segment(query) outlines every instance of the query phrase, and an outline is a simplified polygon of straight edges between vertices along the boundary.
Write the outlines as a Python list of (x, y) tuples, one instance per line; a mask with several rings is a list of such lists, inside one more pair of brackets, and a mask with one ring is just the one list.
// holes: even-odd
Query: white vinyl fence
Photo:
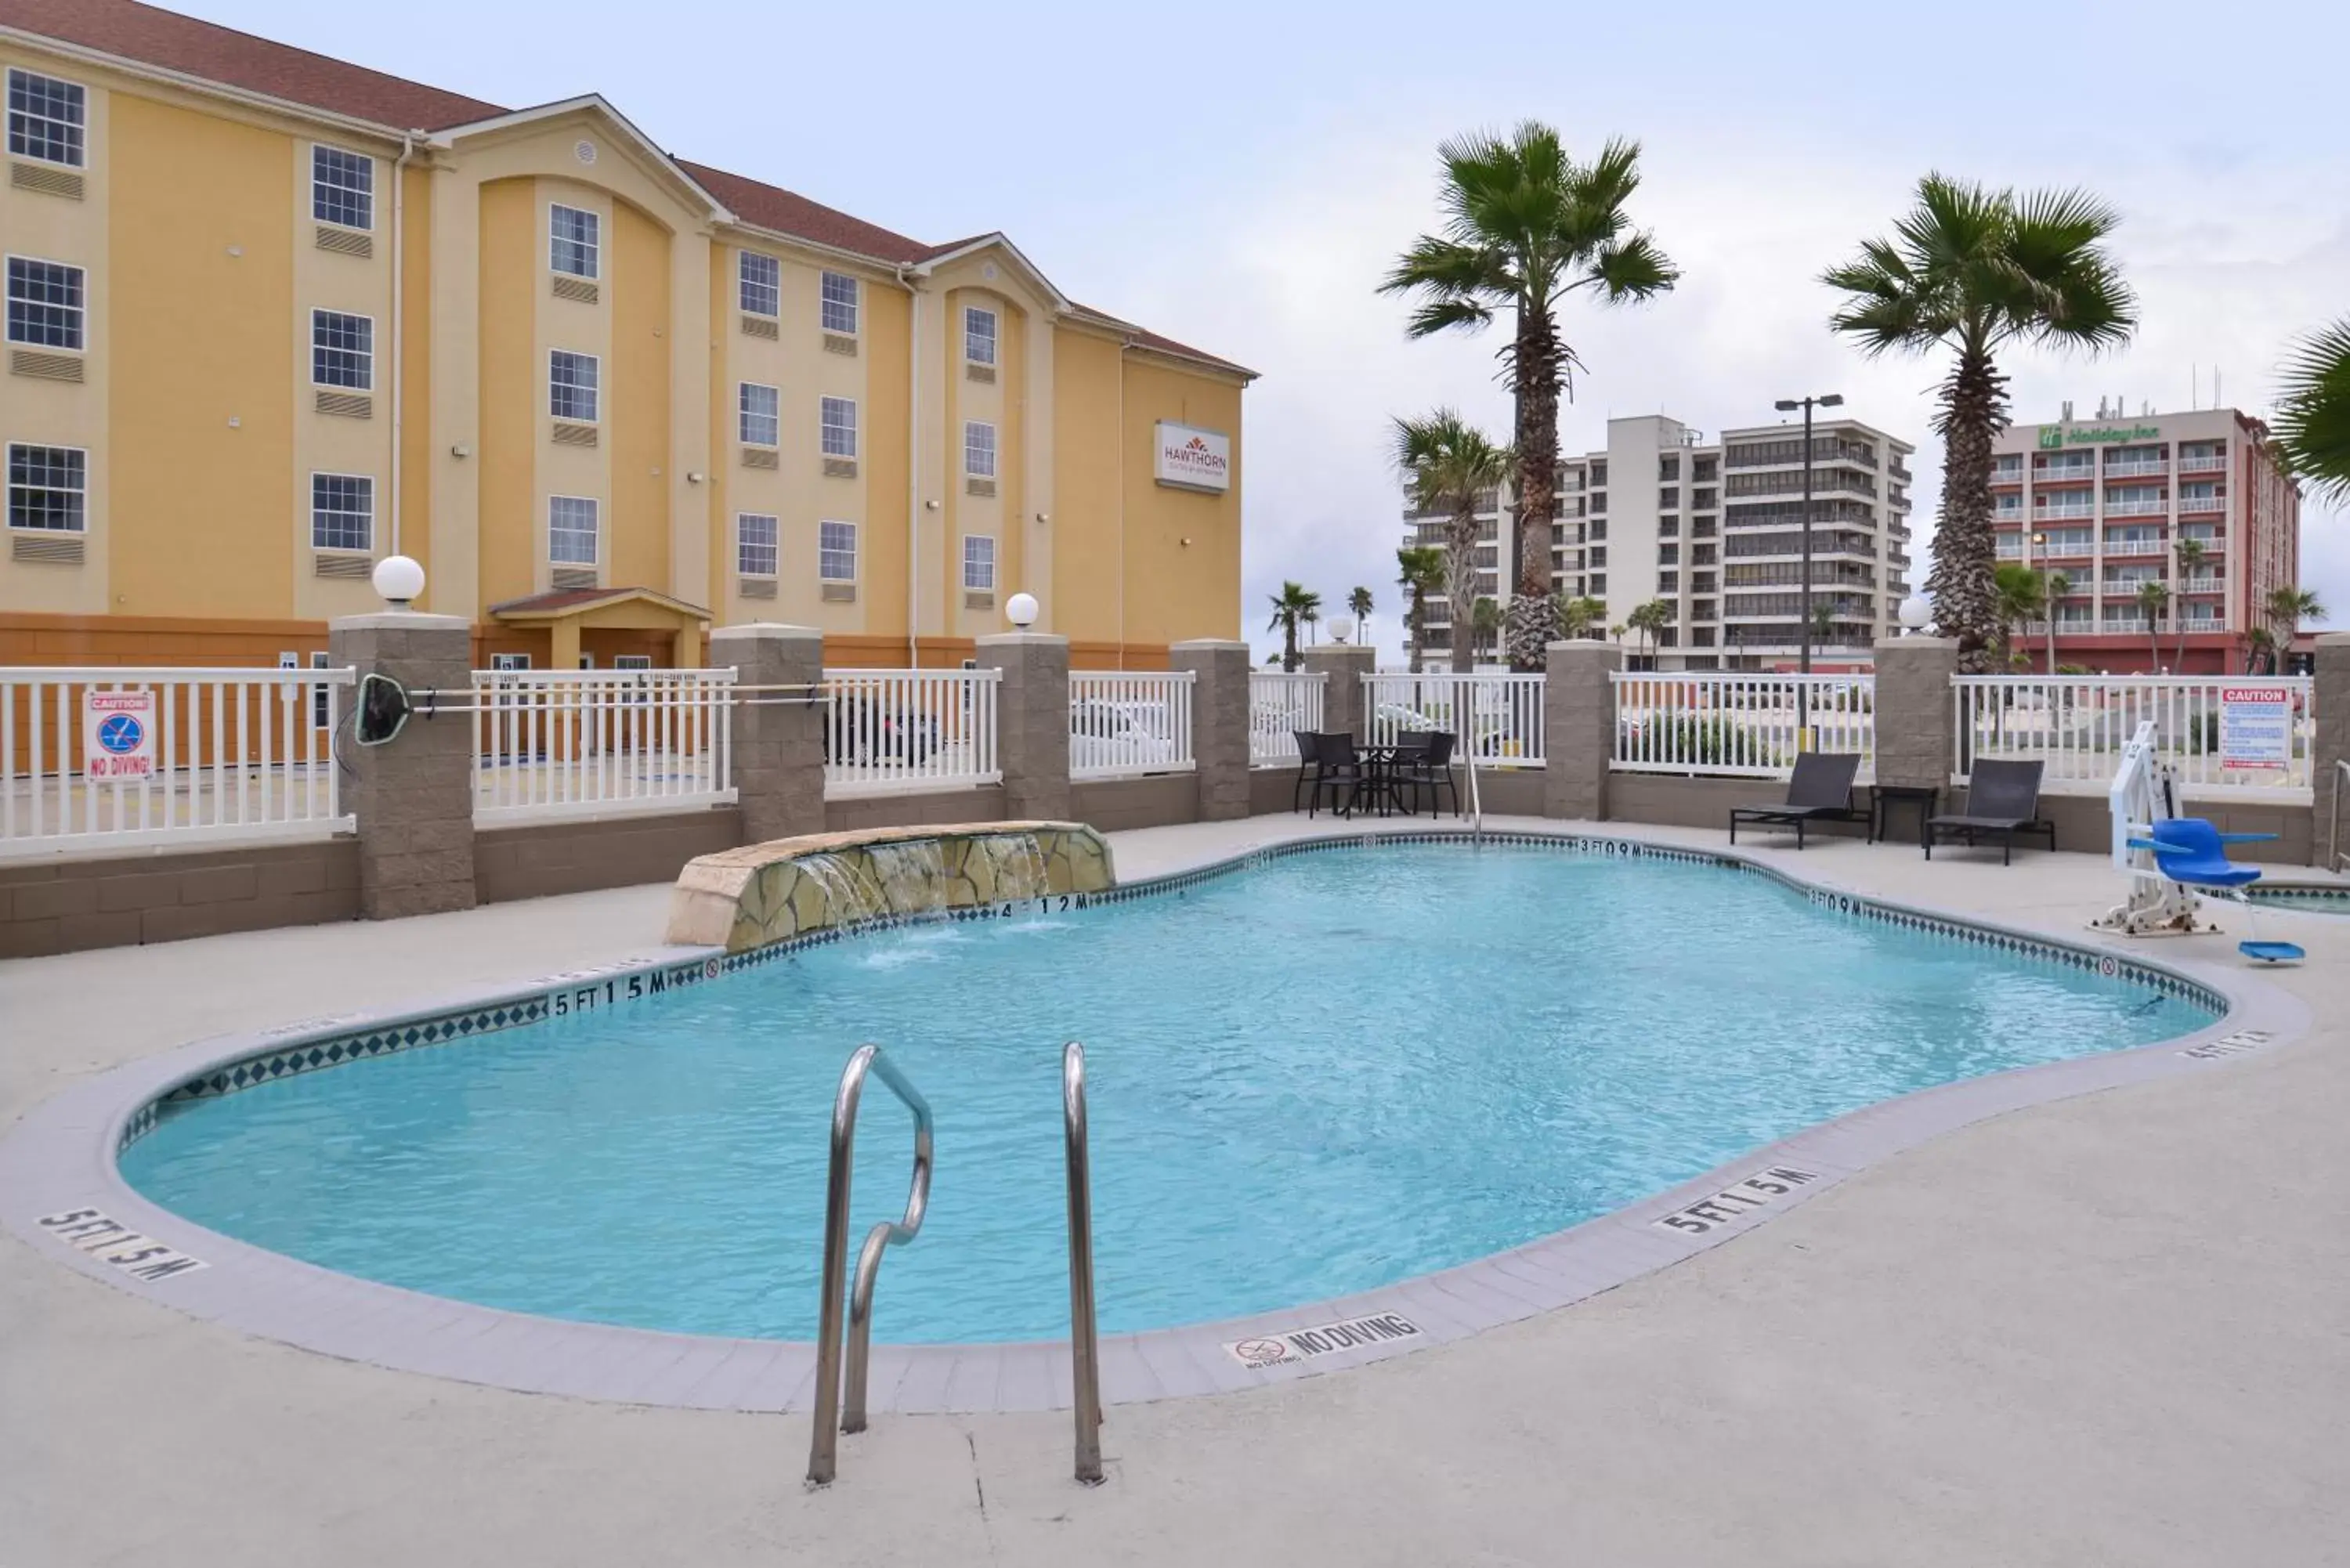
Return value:
[[(1964, 781), (1977, 758), (2041, 759), (2043, 788), (2057, 792), (2105, 793), (2126, 745), (2142, 722), (2155, 722), (2159, 748), (2183, 786), (2201, 792), (2288, 791), (2305, 796), (2311, 786), (2314, 680), (2307, 676), (1963, 676), (1956, 678), (1956, 778)], [(2223, 748), (2223, 711), (2228, 702), (2272, 694), (2288, 706), (2281, 755), (2252, 765), (2230, 759)]]
[(1796, 755), (1804, 749), (1831, 753), (1859, 753), (1861, 778), (1873, 777), (1875, 745), (1874, 675), (1794, 674), (1690, 671), (1613, 674), (1617, 720), (1611, 767), (1618, 771), (1782, 778), (1791, 775)]
[(1252, 671), (1250, 688), (1250, 757), (1252, 767), (1295, 766), (1299, 761), (1295, 732), (1319, 732), (1324, 722), (1326, 676), (1315, 674)]
[(1139, 672), (1072, 671), (1068, 677), (1071, 779), (1116, 778), (1194, 770), (1192, 721), (1193, 671)]
[(925, 670), (827, 669), (824, 673), (826, 794), (834, 798), (971, 788), (1000, 782), (997, 717), (1000, 670)]
[(548, 820), (625, 812), (679, 810), (734, 801), (731, 751), (733, 670), (474, 670), (475, 821), (485, 824)]
[(1455, 673), (1401, 674), (1385, 673), (1363, 676), (1369, 744), (1393, 745), (1401, 735), (1429, 731), (1454, 732), (1458, 749), (1473, 752), (1480, 764), (1540, 766), (1544, 761), (1544, 677), (1538, 673), (1459, 674)]
[(355, 676), (351, 670), (24, 668), (0, 670), (0, 857), (259, 838), (323, 837), (354, 829), (340, 805), (334, 742)]

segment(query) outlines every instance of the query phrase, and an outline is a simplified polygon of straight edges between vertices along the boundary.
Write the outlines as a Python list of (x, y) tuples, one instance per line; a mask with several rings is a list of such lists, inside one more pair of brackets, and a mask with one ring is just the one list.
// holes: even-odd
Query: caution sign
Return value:
[(2220, 692), (2220, 744), (2222, 768), (2282, 769), (2291, 766), (2294, 726), (2293, 689), (2282, 686), (2223, 686)]
[(151, 691), (92, 691), (85, 692), (83, 701), (85, 774), (91, 780), (144, 779), (155, 772), (155, 694)]

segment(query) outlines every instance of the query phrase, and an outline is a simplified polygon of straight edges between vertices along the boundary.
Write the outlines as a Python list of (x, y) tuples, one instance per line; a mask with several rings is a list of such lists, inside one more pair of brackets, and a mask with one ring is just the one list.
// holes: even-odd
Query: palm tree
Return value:
[(2276, 647), (2273, 634), (2265, 628), (2255, 626), (2245, 633), (2246, 655), (2245, 674), (2261, 673), (2264, 668), (2273, 670)]
[(2040, 572), (2016, 562), (2000, 563), (1995, 571), (1999, 659), (2002, 673), (2013, 665), (2012, 638), (2017, 623), (2026, 623), (2040, 618), (2047, 609), (2047, 586)]
[(1281, 661), (1284, 671), (1294, 672), (1300, 663), (1297, 638), (1299, 626), (1319, 614), (1320, 597), (1295, 581), (1284, 581), (1280, 594), (1272, 597), (1273, 615), (1266, 629), (1283, 632), (1284, 643)]
[(1368, 587), (1359, 586), (1349, 591), (1347, 601), (1349, 614), (1357, 620), (1356, 639), (1360, 646), (1370, 646), (1368, 621), (1374, 607), (1373, 594)]
[(1643, 602), (1628, 613), (1626, 624), (1628, 628), (1639, 633), (1649, 658), (1653, 660), (1655, 647), (1664, 627), (1671, 622), (1675, 607), (1670, 602), (1660, 597)]
[(2157, 629), (2158, 618), (2170, 603), (2170, 589), (2159, 580), (2147, 580), (2138, 585), (2136, 600), (2145, 617), (2150, 649), (2150, 674), (2159, 670), (2159, 649)]
[(1440, 408), (1419, 419), (1393, 421), (1393, 459), (1406, 479), (1416, 512), (1446, 514), (1444, 589), (1451, 610), (1452, 667), (1457, 673), (1474, 669), (1475, 653), (1465, 633), (1464, 606), (1474, 607), (1479, 502), (1506, 479), (1513, 458), (1508, 448), (1497, 446), (1451, 408)]
[[(1498, 635), (1503, 624), (1503, 615), (1493, 598), (1486, 597), (1475, 599), (1471, 620), (1473, 646), (1474, 650), (1491, 651), (1494, 649)], [(1455, 670), (1463, 669), (1456, 650)], [(1473, 670), (1473, 655), (1468, 669)]]
[(1984, 673), (1997, 633), (1996, 555), (1991, 523), (1991, 442), (2008, 422), (2006, 380), (1993, 356), (2016, 342), (2099, 350), (2126, 343), (2137, 323), (2136, 302), (2104, 242), (2119, 222), (2113, 208), (2080, 191), (2016, 193), (1930, 173), (1919, 182), (1917, 207), (1896, 222), (1894, 237), (1867, 240), (1857, 257), (1822, 275), (1824, 283), (1848, 296), (1830, 322), (1872, 356), (1897, 349), (1920, 353), (1945, 344), (1956, 354), (1934, 424), (1946, 447), (1942, 497), (1929, 588), (1941, 632), (1960, 639), (1961, 670)]
[(2070, 594), (2072, 587), (2068, 575), (2060, 570), (2051, 569), (2044, 574), (2043, 597), (2045, 603), (2048, 627), (2048, 673), (2053, 676), (2058, 672), (2056, 659), (2057, 609), (2059, 603)]
[(1605, 601), (1596, 597), (1582, 597), (1564, 599), (1559, 611), (1562, 631), (1565, 638), (1571, 640), (1586, 638), (1593, 627), (1603, 622), (1607, 612)]
[(1613, 139), (1586, 164), (1569, 157), (1555, 129), (1527, 120), (1506, 137), (1484, 131), (1449, 140), (1439, 148), (1444, 232), (1416, 240), (1380, 285), (1380, 292), (1419, 296), (1407, 330), (1415, 338), (1455, 328), (1482, 329), (1502, 308), (1513, 313), (1513, 339), (1500, 353), (1513, 397), (1520, 571), (1509, 613), (1512, 661), (1520, 670), (1539, 669), (1556, 629), (1549, 567), (1558, 462), (1558, 403), (1580, 361), (1559, 336), (1556, 309), (1574, 292), (1586, 289), (1608, 305), (1645, 301), (1671, 289), (1679, 274), (1648, 234), (1632, 228), (1625, 208), (1639, 182), (1638, 143)]
[(1399, 581), (1408, 596), (1407, 628), (1409, 644), (1410, 672), (1420, 673), (1425, 635), (1425, 598), (1430, 594), (1441, 591), (1444, 580), (1444, 553), (1432, 546), (1404, 546), (1398, 549)]
[(2326, 613), (2317, 593), (2287, 584), (2274, 588), (2268, 595), (2263, 607), (2273, 629), (2273, 645), (2271, 650), (2272, 664), (2287, 651), (2303, 622), (2324, 619)]
[[(2208, 555), (2207, 547), (2199, 539), (2180, 538), (2175, 546), (2179, 591), (2182, 595), (2199, 576)], [(2187, 649), (2188, 620), (2182, 605), (2175, 617), (2178, 638), (2175, 669), (2178, 673), (2185, 674), (2185, 656)]]
[(2338, 500), (2350, 499), (2350, 317), (2302, 339), (2286, 370), (2275, 422), (2276, 441), (2293, 472), (2309, 481), (2317, 493)]

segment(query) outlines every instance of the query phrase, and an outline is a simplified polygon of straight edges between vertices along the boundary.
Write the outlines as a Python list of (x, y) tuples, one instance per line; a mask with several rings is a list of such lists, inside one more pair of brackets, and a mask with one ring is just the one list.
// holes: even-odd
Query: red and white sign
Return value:
[(1231, 480), (1230, 439), (1225, 433), (1164, 421), (1157, 422), (1155, 476), (1159, 484), (1219, 493), (1229, 491)]
[(143, 779), (154, 775), (156, 698), (152, 691), (92, 691), (84, 692), (83, 728), (85, 774), (90, 780)]
[(2223, 768), (2283, 769), (2290, 766), (2293, 734), (2293, 692), (2286, 686), (2230, 686), (2221, 687), (2219, 743)]

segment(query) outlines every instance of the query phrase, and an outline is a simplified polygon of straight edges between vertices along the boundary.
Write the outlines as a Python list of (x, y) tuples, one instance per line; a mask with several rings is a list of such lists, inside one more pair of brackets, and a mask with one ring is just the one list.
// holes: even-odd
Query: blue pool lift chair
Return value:
[(2184, 888), (2242, 904), (2249, 923), (2254, 926), (2252, 937), (2238, 944), (2241, 953), (2266, 964), (2297, 962), (2306, 956), (2298, 943), (2259, 940), (2251, 900), (2242, 889), (2262, 877), (2260, 868), (2228, 860), (2225, 847), (2228, 844), (2272, 840), (2275, 834), (2221, 834), (2207, 819), (2174, 818), (2152, 822), (2149, 839), (2130, 839), (2129, 847), (2151, 853), (2158, 875)]

